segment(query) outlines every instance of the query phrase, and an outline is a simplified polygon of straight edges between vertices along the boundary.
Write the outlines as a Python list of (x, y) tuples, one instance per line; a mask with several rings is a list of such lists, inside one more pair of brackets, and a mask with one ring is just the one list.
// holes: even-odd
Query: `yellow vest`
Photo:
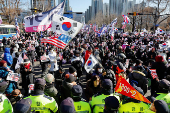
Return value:
[(54, 99), (54, 98), (44, 95), (39, 95), (37, 96), (31, 96), (24, 98), (27, 99), (25, 98), (30, 98), (32, 101), (31, 107), (31, 111), (39, 111), (41, 113), (51, 113), (50, 110), (54, 112), (57, 112), (58, 108), (58, 106), (55, 100)]
[(122, 104), (124, 105), (120, 106), (119, 111), (119, 113), (125, 113), (123, 112), (127, 113), (125, 112), (129, 113), (127, 112), (134, 113), (143, 112), (150, 107), (146, 104), (142, 102), (140, 103), (128, 102), (130, 103)]
[(91, 113), (91, 109), (89, 103), (82, 101), (78, 101), (80, 102), (74, 102), (74, 106), (76, 111), (76, 113), (82, 113), (80, 112), (87, 113)]
[(13, 111), (12, 105), (11, 104), (7, 97), (2, 94), (0, 94), (0, 113), (12, 113)]

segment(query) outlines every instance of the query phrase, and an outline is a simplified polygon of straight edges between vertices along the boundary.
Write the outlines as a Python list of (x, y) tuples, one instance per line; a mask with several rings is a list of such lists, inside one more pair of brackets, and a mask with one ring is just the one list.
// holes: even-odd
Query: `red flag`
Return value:
[(141, 94), (134, 88), (121, 76), (120, 76), (116, 86), (115, 88), (115, 92), (116, 92), (129, 97), (132, 98), (136, 99), (137, 100), (143, 101), (148, 103), (152, 103), (150, 101)]
[(116, 77), (116, 81), (118, 81), (119, 77), (119, 74), (122, 72), (124, 72), (124, 70), (121, 70), (118, 65), (116, 68), (116, 75), (115, 73)]
[(152, 79), (158, 78), (156, 71), (156, 69), (150, 69), (151, 73), (151, 76), (154, 78)]

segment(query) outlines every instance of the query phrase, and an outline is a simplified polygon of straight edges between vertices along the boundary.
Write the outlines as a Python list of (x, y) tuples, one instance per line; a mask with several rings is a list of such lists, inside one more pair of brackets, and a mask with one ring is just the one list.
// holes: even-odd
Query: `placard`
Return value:
[(17, 73), (15, 73), (9, 72), (7, 76), (6, 80), (18, 82), (20, 75)]

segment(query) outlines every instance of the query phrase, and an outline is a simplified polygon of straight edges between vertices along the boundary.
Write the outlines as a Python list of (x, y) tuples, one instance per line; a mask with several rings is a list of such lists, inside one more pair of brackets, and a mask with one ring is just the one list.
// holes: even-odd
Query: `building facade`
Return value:
[(103, 0), (92, 0), (92, 11), (91, 18), (94, 18), (98, 12), (103, 12)]
[(103, 15), (105, 16), (109, 16), (109, 3), (104, 3), (103, 6)]
[[(65, 0), (65, 6), (65, 12), (70, 11), (69, 0)], [(64, 0), (58, 0), (58, 4), (59, 4), (64, 1)]]
[(31, 6), (32, 8), (36, 8), (41, 10), (44, 11), (46, 9), (51, 9), (55, 7), (56, 6), (55, 1), (56, 0), (31, 0)]
[(129, 9), (133, 8), (136, 3), (136, 0), (109, 0), (109, 9), (110, 7), (109, 11), (110, 13), (108, 14), (112, 15), (110, 14), (119, 15), (126, 14)]

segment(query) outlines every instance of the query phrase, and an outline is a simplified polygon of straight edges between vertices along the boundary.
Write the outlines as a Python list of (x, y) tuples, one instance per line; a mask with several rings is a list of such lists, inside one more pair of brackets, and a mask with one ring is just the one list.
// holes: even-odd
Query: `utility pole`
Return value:
[(155, 34), (156, 26), (157, 16), (156, 12), (157, 14), (157, 7), (154, 15), (154, 32)]
[[(142, 29), (142, 15), (141, 17), (141, 21), (140, 28), (140, 33)], [(144, 0), (143, 0), (142, 5), (142, 13), (143, 15), (144, 4)]]

